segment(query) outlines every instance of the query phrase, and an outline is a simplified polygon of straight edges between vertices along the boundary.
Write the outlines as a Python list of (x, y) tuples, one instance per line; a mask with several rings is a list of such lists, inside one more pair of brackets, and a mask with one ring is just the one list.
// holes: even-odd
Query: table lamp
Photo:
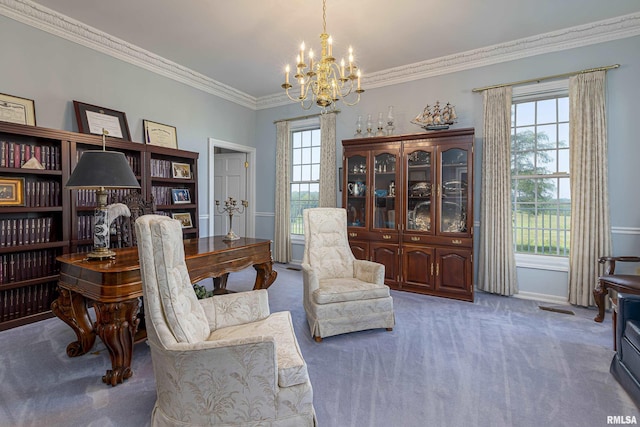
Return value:
[(65, 187), (69, 189), (94, 189), (96, 193), (97, 204), (94, 216), (94, 241), (93, 250), (86, 255), (90, 259), (105, 259), (115, 257), (115, 253), (109, 249), (109, 225), (107, 221), (107, 190), (126, 188), (140, 188), (140, 184), (136, 178), (124, 154), (119, 152), (105, 150), (105, 137), (109, 132), (103, 129), (103, 150), (87, 150), (82, 154)]

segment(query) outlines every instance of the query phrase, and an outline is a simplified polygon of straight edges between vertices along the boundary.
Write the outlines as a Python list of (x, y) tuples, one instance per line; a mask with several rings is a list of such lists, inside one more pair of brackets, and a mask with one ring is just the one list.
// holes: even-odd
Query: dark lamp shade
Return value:
[(91, 188), (103, 188), (107, 189), (126, 188), (140, 188), (140, 185), (127, 161), (126, 157), (120, 152), (91, 150), (93, 151), (85, 151), (81, 156), (65, 187), (70, 189)]

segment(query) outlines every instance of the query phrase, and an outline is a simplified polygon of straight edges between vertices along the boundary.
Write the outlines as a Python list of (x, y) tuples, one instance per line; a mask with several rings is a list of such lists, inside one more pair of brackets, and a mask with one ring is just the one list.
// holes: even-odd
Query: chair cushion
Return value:
[(182, 230), (180, 222), (176, 220), (170, 221), (157, 221), (150, 224), (158, 289), (163, 310), (168, 326), (178, 342), (195, 343), (205, 341), (210, 332), (208, 323), (205, 313), (196, 296), (186, 266), (184, 251)]
[(275, 337), (278, 372), (278, 386), (287, 387), (305, 383), (309, 379), (306, 364), (302, 356), (295, 337), (290, 313), (286, 311), (274, 313), (262, 320), (250, 323), (217, 329), (208, 337), (209, 341), (233, 338), (237, 339), (260, 336), (271, 336)]
[(328, 304), (340, 302), (363, 300), (379, 298), (385, 298), (390, 296), (389, 287), (385, 285), (365, 282), (354, 278), (340, 278), (338, 279), (328, 279), (320, 280), (320, 287), (313, 292), (314, 301), (318, 304)]
[(632, 344), (640, 351), (640, 322), (633, 320), (629, 320), (626, 324), (625, 332), (624, 334), (627, 339)]

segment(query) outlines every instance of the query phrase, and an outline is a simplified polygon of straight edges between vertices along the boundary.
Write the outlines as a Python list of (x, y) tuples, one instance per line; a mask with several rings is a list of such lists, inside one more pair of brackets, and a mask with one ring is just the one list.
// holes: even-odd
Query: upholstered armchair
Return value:
[(338, 208), (311, 208), (303, 211), (305, 246), (303, 259), (304, 307), (312, 336), (319, 342), (325, 337), (362, 330), (381, 328), (392, 330), (395, 322), (392, 298), (388, 287), (384, 283), (384, 265), (364, 260), (355, 259), (348, 242), (346, 209)]
[(296, 340), (289, 312), (269, 313), (267, 290), (262, 290), (224, 295), (198, 300), (191, 284), (185, 262), (181, 224), (176, 220), (158, 215), (143, 215), (135, 223), (143, 286), (147, 334), (150, 347), (158, 397), (151, 416), (152, 426), (308, 426), (315, 426), (312, 388), (305, 363)]

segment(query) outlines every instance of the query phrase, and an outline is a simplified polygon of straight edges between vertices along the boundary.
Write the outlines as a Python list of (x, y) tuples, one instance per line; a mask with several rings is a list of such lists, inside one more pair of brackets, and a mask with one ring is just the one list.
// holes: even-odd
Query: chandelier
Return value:
[[(326, 32), (326, 0), (323, 0), (323, 31), (320, 36), (321, 44), (321, 57), (314, 61), (314, 53), (311, 48), (305, 56), (305, 43), (301, 44), (299, 53), (296, 60), (296, 72), (294, 76), (299, 86), (299, 90), (293, 90), (294, 96), (289, 93), (293, 87), (290, 83), (290, 68), (287, 64), (285, 71), (285, 81), (281, 86), (291, 101), (299, 102), (304, 110), (308, 110), (315, 102), (324, 112), (328, 109), (336, 110), (336, 103), (340, 101), (349, 106), (356, 105), (360, 99), (360, 94), (365, 91), (361, 88), (361, 73), (354, 61), (353, 49), (349, 47), (348, 66), (342, 58), (339, 66), (334, 59), (332, 49), (332, 38)], [(304, 63), (308, 58), (309, 64)], [(300, 93), (296, 98), (295, 93)]]

